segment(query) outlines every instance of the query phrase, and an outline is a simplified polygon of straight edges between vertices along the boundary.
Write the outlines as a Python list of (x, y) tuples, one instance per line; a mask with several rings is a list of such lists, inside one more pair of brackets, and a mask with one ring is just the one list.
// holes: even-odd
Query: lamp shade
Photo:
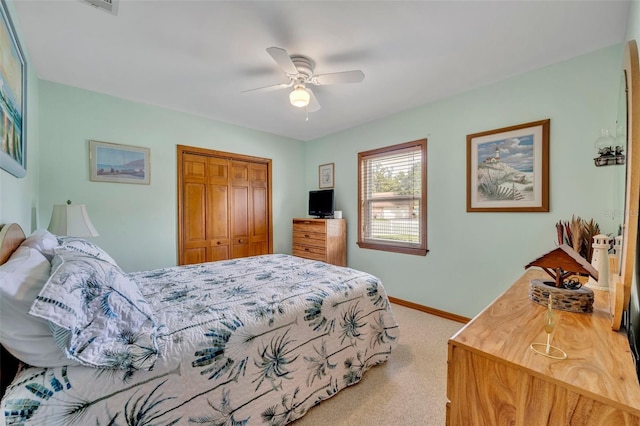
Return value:
[(48, 229), (52, 234), (63, 236), (86, 237), (93, 237), (100, 236), (89, 218), (85, 205), (81, 204), (65, 204), (63, 205), (54, 205), (51, 218)]
[(290, 97), (290, 101), (293, 106), (300, 107), (305, 107), (309, 104), (310, 100), (310, 96), (303, 86), (296, 86), (295, 90), (292, 91), (289, 96)]

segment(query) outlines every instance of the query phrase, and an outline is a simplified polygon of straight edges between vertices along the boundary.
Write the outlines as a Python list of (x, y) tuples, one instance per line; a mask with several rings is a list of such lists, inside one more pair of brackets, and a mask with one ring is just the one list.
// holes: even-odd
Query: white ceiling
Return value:
[[(440, 99), (624, 41), (625, 26), (630, 3), (626, 1), (316, 1), (254, 1), (120, 0), (117, 17), (76, 0), (15, 0), (16, 21), (38, 77), (47, 80), (206, 117), (301, 140), (310, 140)], [(240, 93), (245, 90), (289, 81), (265, 49), (271, 46), (283, 47), (291, 54), (303, 54), (316, 61), (316, 74), (361, 69), (366, 77), (362, 83), (312, 87), (322, 107), (305, 121), (305, 111), (289, 105), (287, 89), (266, 93)]]

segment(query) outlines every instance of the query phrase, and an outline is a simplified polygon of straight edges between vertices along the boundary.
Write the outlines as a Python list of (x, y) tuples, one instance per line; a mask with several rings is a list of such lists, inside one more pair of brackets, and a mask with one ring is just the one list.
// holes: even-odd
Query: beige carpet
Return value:
[(316, 426), (399, 425), (441, 426), (445, 425), (447, 350), (447, 340), (464, 325), (463, 324), (394, 304), (392, 307), (400, 328), (399, 344), (386, 363), (375, 367), (367, 371), (359, 383), (344, 390), (313, 408), (302, 418), (292, 424), (292, 426)]

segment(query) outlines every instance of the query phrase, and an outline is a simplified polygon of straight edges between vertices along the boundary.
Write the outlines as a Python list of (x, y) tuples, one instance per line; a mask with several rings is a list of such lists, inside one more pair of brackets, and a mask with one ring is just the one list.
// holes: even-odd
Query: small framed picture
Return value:
[(90, 140), (90, 180), (100, 182), (132, 183), (133, 184), (150, 184), (150, 149), (148, 148), (124, 145)]
[(549, 135), (550, 119), (543, 120), (467, 135), (467, 212), (549, 212)]
[(325, 164), (319, 166), (319, 188), (334, 188), (334, 163), (329, 163)]

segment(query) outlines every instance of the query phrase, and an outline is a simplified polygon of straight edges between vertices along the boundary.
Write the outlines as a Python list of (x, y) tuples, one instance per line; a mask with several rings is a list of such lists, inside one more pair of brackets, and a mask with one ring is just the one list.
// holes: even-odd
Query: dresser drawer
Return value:
[(309, 245), (313, 246), (326, 247), (326, 234), (322, 234), (309, 232), (303, 232), (293, 231), (293, 245)]
[(346, 266), (346, 221), (343, 219), (324, 219), (302, 218), (293, 218), (292, 247), (292, 255), (300, 257), (325, 262), (340, 266)]
[(314, 247), (306, 246), (294, 245), (292, 252), (294, 256), (302, 257), (322, 261), (326, 261), (326, 250), (323, 248)]
[(293, 232), (314, 233), (326, 233), (326, 225), (322, 222), (306, 221), (294, 221), (293, 226)]

